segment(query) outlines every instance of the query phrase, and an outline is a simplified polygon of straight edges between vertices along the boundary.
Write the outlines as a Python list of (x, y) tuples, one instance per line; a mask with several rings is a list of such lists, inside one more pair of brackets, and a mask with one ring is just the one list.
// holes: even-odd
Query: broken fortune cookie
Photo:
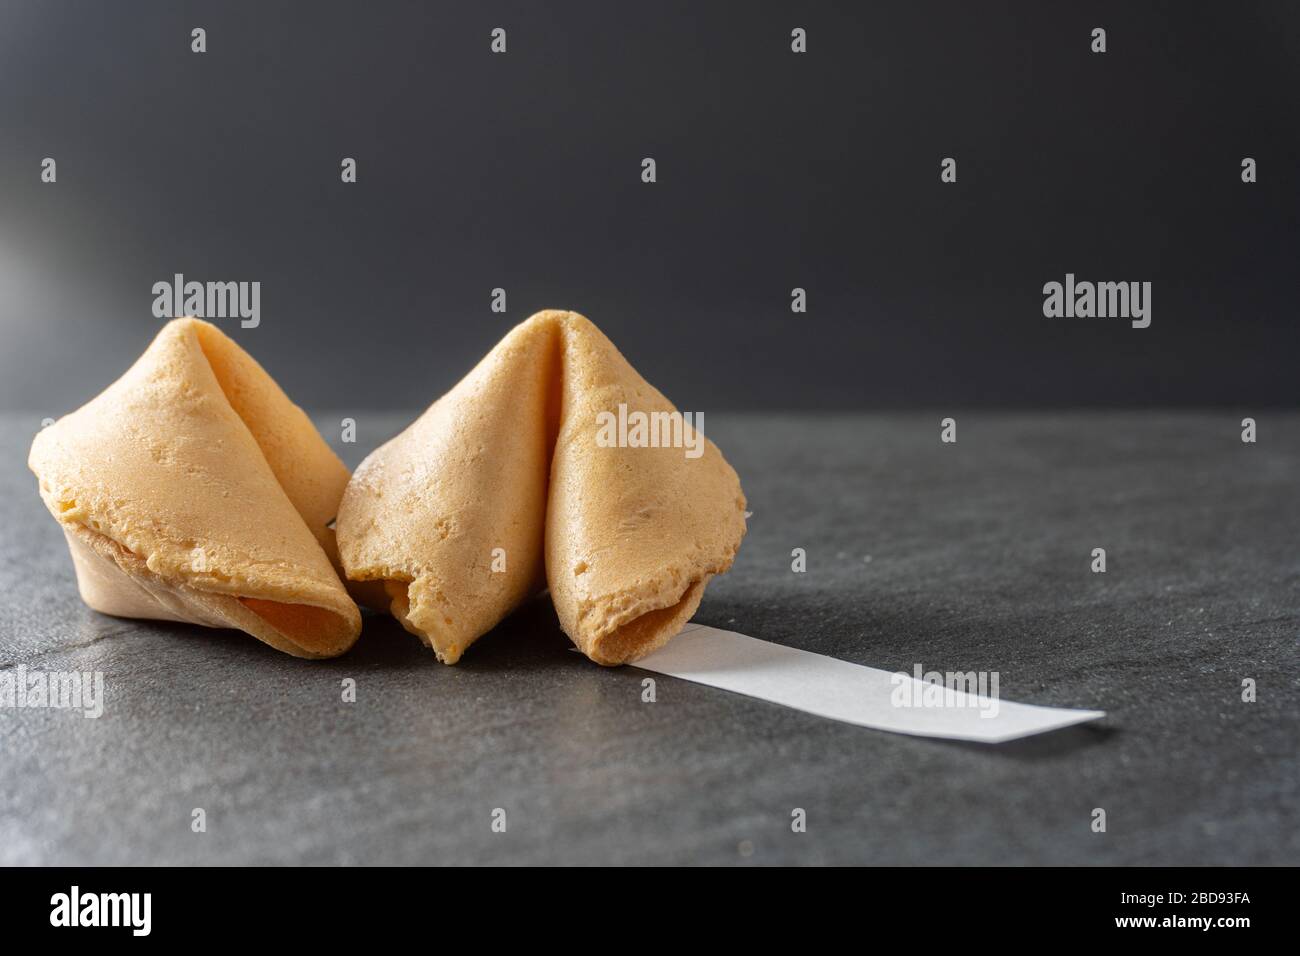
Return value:
[(298, 657), (329, 657), (345, 652), (360, 635), (361, 617), (332, 564), (336, 551), (331, 522), (349, 474), (306, 416), (251, 357), (212, 324), (187, 317), (169, 322), (131, 369), (95, 399), (39, 432), (28, 456), (44, 501), (65, 532), (83, 599), (91, 608), (116, 616), (167, 620), (241, 629), (277, 649)]
[(678, 414), (671, 403), (641, 377), (591, 321), (573, 312), (544, 311), (517, 326), (458, 384), (399, 435), (370, 455), (357, 470), (342, 498), (337, 524), (340, 557), (349, 580), (384, 583), (394, 616), (449, 664), (523, 601), (548, 586), (563, 630), (591, 660), (608, 665), (633, 662), (668, 642), (695, 613), (709, 579), (730, 569), (745, 531), (745, 500), (737, 475), (714, 444), (676, 418), (690, 455), (681, 447), (632, 447), (600, 440), (600, 416), (638, 412), (663, 418)]

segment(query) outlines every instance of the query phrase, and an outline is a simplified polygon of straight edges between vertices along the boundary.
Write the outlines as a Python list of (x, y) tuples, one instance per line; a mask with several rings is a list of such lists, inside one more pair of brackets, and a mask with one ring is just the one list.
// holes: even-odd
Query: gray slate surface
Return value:
[[(1300, 414), (1260, 413), (1260, 443), (1241, 444), (1238, 413), (959, 416), (959, 443), (940, 445), (937, 414), (802, 418), (717, 416), (708, 430), (740, 472), (755, 516), (735, 570), (711, 585), (696, 620), (877, 667), (998, 670), (1005, 699), (1108, 710), (1106, 721), (997, 747), (906, 738), (847, 726), (701, 686), (660, 678), (657, 704), (640, 703), (642, 671), (601, 669), (570, 651), (544, 599), (530, 605), (447, 669), (389, 619), (374, 617), (352, 653), (329, 663), (292, 660), (239, 633), (108, 619), (82, 606), (61, 536), (40, 503), (24, 458), (39, 416), (7, 416), (0, 431), (4, 547), (0, 553), (0, 666), (104, 671), (107, 711), (96, 721), (65, 711), (0, 710), (0, 862), (8, 864), (211, 863), (726, 863), (1187, 864), (1298, 863), (1297, 666)], [(351, 465), (409, 416), (360, 415), (359, 444), (339, 448)], [(1089, 573), (1091, 548), (1107, 548), (1109, 573)], [(790, 573), (790, 548), (808, 549), (808, 573)], [(507, 809), (508, 832), (494, 835), (488, 826), (494, 807)], [(808, 833), (791, 833), (791, 808), (807, 809)], [(358, 680), (358, 702), (340, 702), (341, 678)], [(1108, 833), (1090, 832), (1092, 808), (1107, 809)], [(192, 808), (206, 809), (208, 833), (190, 832)], [(1242, 678), (1258, 681), (1258, 702), (1240, 701)]]

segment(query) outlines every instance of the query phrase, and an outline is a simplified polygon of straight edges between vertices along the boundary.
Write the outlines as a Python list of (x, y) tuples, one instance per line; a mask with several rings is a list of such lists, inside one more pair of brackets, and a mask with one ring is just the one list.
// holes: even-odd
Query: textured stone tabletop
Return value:
[[(570, 651), (545, 598), (524, 608), (449, 669), (387, 617), (371, 617), (354, 651), (331, 662), (296, 661), (236, 632), (104, 618), (82, 606), (61, 534), (39, 500), (25, 457), (40, 416), (6, 416), (0, 429), (3, 548), (0, 552), (0, 668), (103, 671), (106, 701), (98, 720), (65, 710), (0, 708), (0, 864), (305, 863), (698, 863), (1215, 864), (1300, 862), (1297, 635), (1300, 631), (1300, 415), (1260, 412), (1257, 444), (1240, 441), (1240, 413), (958, 414), (958, 443), (939, 443), (939, 415), (714, 417), (709, 432), (739, 471), (754, 514), (734, 572), (712, 583), (695, 620), (880, 668), (998, 671), (1005, 700), (1107, 710), (1104, 721), (996, 747), (910, 738), (850, 726), (662, 676), (654, 703), (641, 703), (642, 670), (601, 668)], [(335, 446), (351, 466), (410, 416), (358, 415), (358, 444)], [(1090, 572), (1092, 548), (1107, 549), (1107, 573)], [(791, 573), (793, 547), (807, 549), (807, 573)], [(807, 833), (790, 831), (794, 807), (806, 809)], [(357, 702), (342, 702), (341, 681), (357, 680)], [(1091, 832), (1096, 807), (1107, 810), (1107, 832)], [(193, 809), (205, 810), (207, 832), (191, 832)], [(1256, 681), (1257, 701), (1242, 702), (1242, 679)], [(491, 831), (494, 809), (506, 810), (507, 832)], [(321, 416), (327, 438), (338, 437), (338, 416)]]

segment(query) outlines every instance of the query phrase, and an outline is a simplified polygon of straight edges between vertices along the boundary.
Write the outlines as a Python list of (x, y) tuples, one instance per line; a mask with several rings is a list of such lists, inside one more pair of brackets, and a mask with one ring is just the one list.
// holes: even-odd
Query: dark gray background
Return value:
[[(251, 332), (222, 322), (308, 408), (420, 408), (446, 389), (514, 323), (541, 306), (584, 310), (677, 405), (694, 410), (1008, 405), (1295, 404), (1295, 270), (1300, 202), (1300, 7), (1293, 3), (647, 3), (94, 3), (5, 1), (0, 14), (0, 407), (56, 416), (96, 394), (131, 362), (154, 332), (151, 285), (180, 271), (193, 280), (261, 280), (264, 324)], [(1121, 320), (1044, 319), (1040, 287), (1070, 270), (1085, 279), (1153, 281), (1153, 327), (1137, 332)], [(360, 183), (339, 183), (341, 157), (358, 158)], [(808, 288), (809, 314), (789, 313), (791, 287)], [(1091, 27), (1108, 28), (1109, 53), (1089, 53)], [(810, 53), (789, 53), (789, 30), (808, 29)], [(489, 54), (489, 30), (509, 30), (509, 53)], [(489, 312), (490, 289), (508, 289), (509, 315)], [(938, 182), (943, 156), (958, 158), (959, 183)], [(659, 183), (639, 182), (641, 157), (657, 158)], [(190, 53), (191, 27), (207, 28), (209, 53)], [(1241, 184), (1239, 161), (1257, 158), (1260, 182)], [(42, 157), (58, 160), (58, 184), (39, 183)]]

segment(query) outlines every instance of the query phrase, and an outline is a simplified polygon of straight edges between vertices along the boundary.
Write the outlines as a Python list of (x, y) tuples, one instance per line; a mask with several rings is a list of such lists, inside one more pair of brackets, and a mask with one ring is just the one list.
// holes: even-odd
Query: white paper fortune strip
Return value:
[[(733, 632), (691, 623), (667, 645), (632, 666), (749, 696), (828, 718), (880, 730), (913, 735), (993, 743), (1004, 742), (1104, 717), (1101, 711), (1063, 709), (1014, 703), (935, 687), (912, 676), (869, 667), (781, 645)], [(941, 706), (924, 705), (927, 687), (931, 697), (944, 696)]]

